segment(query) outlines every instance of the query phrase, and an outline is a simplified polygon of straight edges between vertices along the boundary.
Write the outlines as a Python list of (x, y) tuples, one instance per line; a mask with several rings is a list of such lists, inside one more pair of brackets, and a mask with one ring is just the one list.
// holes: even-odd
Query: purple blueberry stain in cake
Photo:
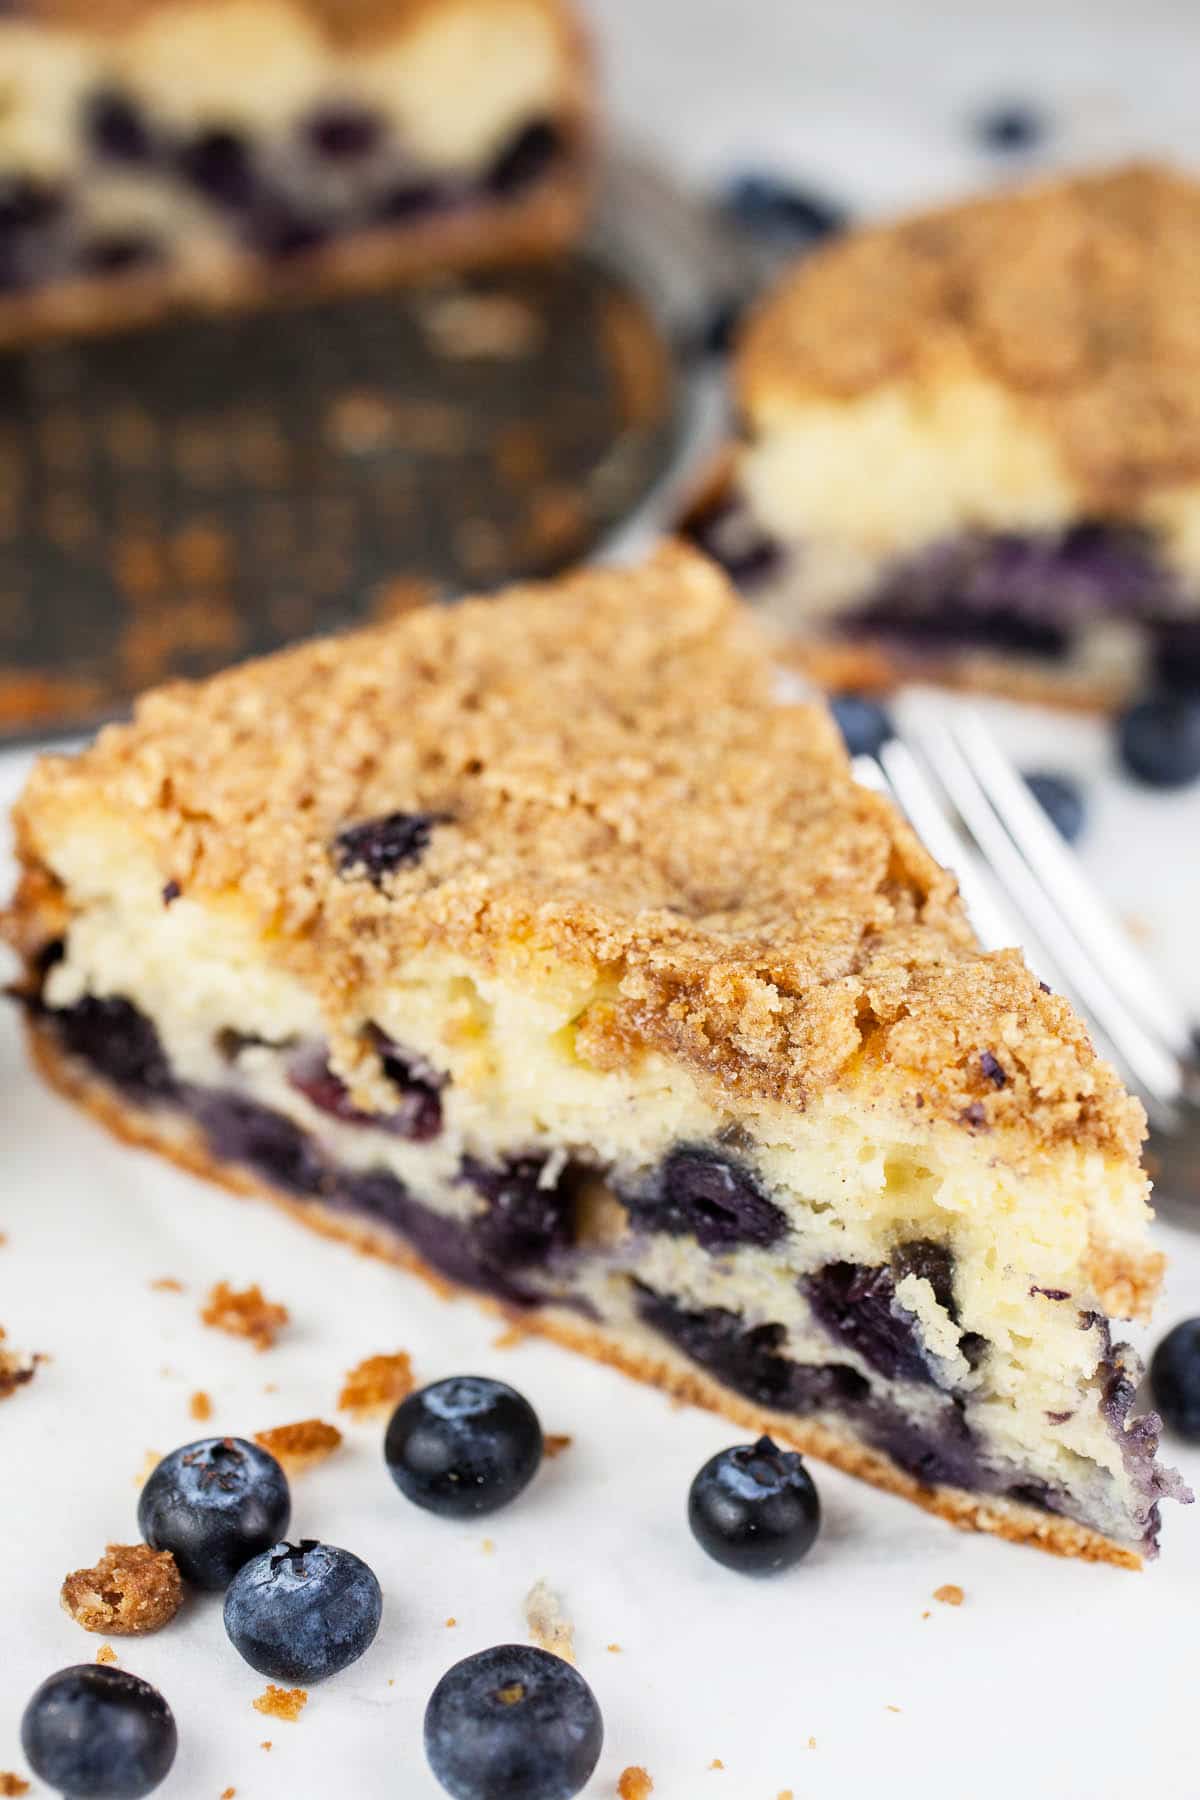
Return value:
[(1030, 1297), (1039, 1296), (1055, 1302), (1069, 1300), (1071, 1296), (1068, 1290), (1031, 1285), (1029, 1291)]
[(243, 135), (230, 128), (210, 128), (195, 135), (178, 153), (178, 165), (185, 179), (210, 200), (232, 210), (243, 210), (252, 203), (257, 189), (251, 149)]
[(104, 276), (118, 275), (146, 268), (161, 260), (162, 248), (159, 242), (147, 234), (131, 232), (120, 233), (114, 232), (93, 238), (81, 246), (78, 255), (78, 266), (83, 273)]
[(689, 525), (689, 534), (693, 541), (723, 567), (738, 587), (751, 592), (779, 570), (784, 560), (784, 552), (781, 545), (757, 524), (746, 505), (735, 498), (704, 509)]
[(385, 133), (385, 126), (380, 116), (351, 102), (328, 104), (314, 111), (302, 126), (304, 140), (315, 155), (333, 162), (349, 162), (361, 160), (371, 155), (382, 143)]
[(295, 206), (278, 199), (272, 199), (251, 212), (245, 226), (245, 238), (257, 253), (278, 261), (283, 261), (320, 249), (330, 238), (330, 228), (322, 221), (300, 211)]
[(982, 1073), (998, 1089), (1005, 1088), (1007, 1081), (1007, 1074), (1001, 1063), (991, 1051), (986, 1049), (981, 1052), (979, 1060)]
[(152, 134), (140, 106), (130, 95), (115, 87), (100, 89), (91, 96), (86, 104), (84, 129), (91, 148), (97, 153), (116, 161), (141, 164), (150, 160), (154, 152)]
[(48, 225), (59, 216), (65, 204), (65, 195), (59, 187), (22, 176), (10, 176), (0, 180), (0, 233), (29, 233)]
[(768, 1246), (778, 1241), (788, 1229), (785, 1214), (764, 1194), (751, 1170), (704, 1147), (681, 1147), (673, 1150), (644, 1187), (620, 1195), (636, 1227), (646, 1231), (660, 1231), (673, 1236), (692, 1235), (707, 1252), (716, 1253), (742, 1245)]
[(395, 870), (419, 863), (429, 845), (435, 825), (446, 822), (448, 815), (423, 811), (396, 811), (382, 817), (366, 820), (343, 829), (334, 840), (333, 855), (339, 874), (346, 875), (362, 870), (377, 887)]
[(834, 1340), (857, 1354), (868, 1366), (887, 1379), (934, 1384), (937, 1378), (921, 1341), (916, 1318), (897, 1301), (894, 1277), (889, 1268), (871, 1268), (848, 1262), (834, 1262), (802, 1278), (800, 1285), (818, 1322)]
[(124, 997), (97, 997), (88, 995), (68, 1007), (47, 1012), (67, 1053), (81, 1060), (123, 1094), (145, 1106), (177, 1098), (179, 1089), (152, 1021)]
[(220, 1090), (197, 1088), (187, 1094), (188, 1110), (204, 1131), (214, 1157), (242, 1165), (269, 1182), (293, 1194), (305, 1197), (327, 1194), (334, 1179), (311, 1138), (293, 1120), (242, 1095)]
[(987, 1115), (985, 1105), (980, 1101), (976, 1100), (969, 1103), (961, 1112), (959, 1116), (962, 1123), (974, 1130), (987, 1126)]
[(472, 1224), (472, 1237), (485, 1260), (500, 1267), (524, 1267), (545, 1261), (569, 1248), (572, 1240), (571, 1195), (561, 1176), (549, 1183), (545, 1180), (546, 1160), (533, 1156), (510, 1159), (496, 1166), (469, 1156), (463, 1158), (459, 1177), (488, 1203)]
[(954, 1257), (948, 1246), (930, 1239), (918, 1239), (905, 1242), (892, 1251), (891, 1270), (896, 1283), (909, 1276), (927, 1281), (932, 1288), (937, 1302), (956, 1321), (958, 1316), (954, 1295)]
[(319, 1110), (347, 1124), (378, 1129), (412, 1142), (426, 1142), (438, 1137), (442, 1127), (441, 1089), (446, 1083), (423, 1059), (408, 1054), (380, 1034), (374, 1036), (384, 1074), (395, 1091), (397, 1104), (385, 1113), (366, 1112), (355, 1105), (342, 1079), (331, 1069), (324, 1045), (304, 1045), (288, 1062), (287, 1081)]
[(415, 173), (395, 181), (382, 195), (375, 210), (380, 223), (399, 223), (454, 206), (459, 198), (457, 190), (432, 178)]
[(170, 907), (182, 894), (182, 889), (180, 884), (175, 878), (170, 878), (163, 887), (161, 896), (163, 907)]
[(518, 195), (544, 176), (560, 154), (563, 142), (559, 128), (550, 119), (537, 119), (520, 128), (498, 153), (485, 178), (485, 186), (488, 193), (495, 197), (507, 199)]

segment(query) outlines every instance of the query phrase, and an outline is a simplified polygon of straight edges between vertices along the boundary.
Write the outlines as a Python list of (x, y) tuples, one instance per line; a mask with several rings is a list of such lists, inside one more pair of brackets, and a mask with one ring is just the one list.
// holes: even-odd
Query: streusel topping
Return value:
[(990, 196), (853, 234), (806, 259), (764, 303), (743, 341), (735, 373), (740, 399), (754, 426), (814, 399), (848, 398), (901, 379), (919, 385), (982, 375), (1001, 384), (1029, 408), (1031, 422), (1052, 435), (1083, 493), (1098, 506), (1119, 506), (1158, 486), (1195, 480), (1200, 473), (1200, 184), (1164, 167), (1137, 165)]
[[(36, 864), (69, 816), (114, 809), (190, 897), (250, 908), (263, 934), (263, 948), (314, 986), (335, 1022), (352, 996), (380, 989), (407, 955), (441, 947), (530, 980), (564, 964), (591, 985), (575, 1027), (579, 1054), (613, 1067), (650, 1048), (685, 1061), (704, 1084), (746, 1105), (781, 1100), (801, 1107), (821, 1090), (869, 1076), (893, 1100), (979, 1131), (1002, 1123), (1135, 1155), (1143, 1121), (1065, 1004), (1038, 987), (1017, 953), (981, 954), (946, 875), (887, 803), (855, 782), (826, 710), (776, 702), (768, 651), (719, 570), (695, 553), (669, 545), (636, 571), (592, 570), (495, 599), (418, 610), (381, 629), (301, 647), (197, 685), (177, 684), (143, 698), (132, 725), (109, 727), (81, 758), (42, 761), (18, 810), (25, 857)], [(1002, 1085), (987, 1074), (986, 1051), (1004, 1072)]]
[[(317, 26), (333, 40), (349, 44), (394, 37), (431, 13), (449, 9), (455, 0), (287, 0), (296, 16), (298, 29), (304, 23)], [(36, 20), (97, 31), (120, 32), (135, 30), (144, 20), (179, 7), (181, 0), (28, 0), (23, 12)], [(524, 0), (526, 4), (559, 16), (566, 10), (561, 0)], [(255, 0), (240, 0), (240, 11), (245, 15), (253, 12)], [(474, 0), (483, 11), (498, 0)], [(182, 0), (189, 11), (197, 0)], [(236, 11), (231, 20), (235, 33), (238, 22)]]

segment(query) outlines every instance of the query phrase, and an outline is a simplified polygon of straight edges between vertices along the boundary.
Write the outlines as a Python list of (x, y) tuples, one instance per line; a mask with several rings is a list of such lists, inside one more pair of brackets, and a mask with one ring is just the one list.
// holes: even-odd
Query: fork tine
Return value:
[(926, 702), (905, 707), (910, 729), (924, 760), (934, 769), (962, 819), (1012, 902), (1049, 950), (1068, 982), (1058, 984), (1100, 1029), (1143, 1094), (1161, 1108), (1170, 1109), (1182, 1096), (1183, 1076), (1178, 1056), (1162, 1039), (1145, 1028), (1076, 933), (1052, 893), (1043, 887), (1036, 871), (1007, 830), (939, 705)]
[(1150, 1031), (1156, 1032), (1179, 1058), (1191, 1053), (1192, 1033), (1188, 1018), (1165, 989), (1151, 965), (1137, 949), (1084, 876), (1080, 864), (1006, 758), (986, 723), (973, 711), (961, 707), (953, 712), (949, 724), (981, 787), (1051, 897), (1129, 1007)]

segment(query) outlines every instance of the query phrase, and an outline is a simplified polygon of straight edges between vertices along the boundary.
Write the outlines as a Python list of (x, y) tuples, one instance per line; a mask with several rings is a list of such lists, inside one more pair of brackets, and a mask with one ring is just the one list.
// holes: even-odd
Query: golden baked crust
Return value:
[[(1143, 1565), (1137, 1552), (1089, 1528), (1016, 1501), (992, 1497), (980, 1498), (956, 1489), (923, 1486), (882, 1455), (832, 1427), (759, 1407), (713, 1380), (668, 1345), (659, 1341), (652, 1355), (638, 1353), (619, 1337), (563, 1309), (516, 1311), (471, 1290), (472, 1301), (509, 1320), (520, 1334), (536, 1333), (666, 1391), (681, 1400), (722, 1414), (757, 1436), (764, 1433), (918, 1505), (961, 1529), (983, 1531), (1063, 1556), (1135, 1569)], [(316, 1202), (301, 1202), (241, 1168), (215, 1159), (197, 1128), (185, 1118), (138, 1109), (67, 1056), (54, 1033), (30, 1017), (27, 1028), (31, 1052), (44, 1078), (121, 1139), (164, 1155), (181, 1167), (242, 1195), (266, 1198), (310, 1228), (420, 1275), (442, 1297), (469, 1292), (448, 1281), (398, 1238)]]
[[(144, 697), (131, 725), (107, 728), (80, 758), (41, 761), (16, 812), (21, 853), (32, 871), (8, 925), (13, 941), (35, 945), (38, 898), (59, 918), (39, 871), (71, 818), (112, 813), (188, 896), (248, 908), (270, 956), (311, 984), (336, 1029), (351, 996), (375, 991), (407, 956), (444, 947), (519, 978), (554, 958), (591, 986), (575, 1024), (577, 1052), (598, 1067), (619, 1067), (651, 1048), (684, 1063), (719, 1104), (803, 1106), (825, 1089), (852, 1092), (970, 1132), (1000, 1131), (1032, 1150), (1068, 1142), (1136, 1162), (1144, 1120), (1063, 1000), (1041, 990), (1016, 952), (983, 955), (972, 937), (952, 883), (886, 801), (856, 784), (825, 710), (775, 702), (768, 651), (719, 570), (695, 553), (669, 545), (637, 571), (592, 570), (493, 600), (418, 610), (382, 628), (301, 647), (197, 685), (175, 684)], [(401, 810), (435, 819), (422, 859), (375, 881), (360, 867), (339, 868), (338, 834)], [(985, 1049), (1003, 1065), (1003, 1086), (984, 1073)], [(357, 1032), (342, 1053), (364, 1055)]]
[(1002, 193), (854, 233), (808, 258), (769, 296), (750, 324), (737, 357), (735, 380), (739, 402), (751, 420), (817, 399), (850, 399), (902, 379), (918, 388), (969, 373), (999, 383), (1055, 443), (1086, 504), (1108, 512), (1133, 505), (1151, 489), (1188, 482), (1200, 475), (1200, 184), (1170, 169), (1147, 163)]

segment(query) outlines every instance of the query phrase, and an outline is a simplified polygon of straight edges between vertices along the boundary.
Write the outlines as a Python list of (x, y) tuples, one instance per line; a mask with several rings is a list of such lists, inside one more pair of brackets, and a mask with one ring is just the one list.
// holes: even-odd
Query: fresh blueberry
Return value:
[(507, 1644), (485, 1650), (456, 1663), (439, 1681), (427, 1706), (424, 1723), (425, 1752), (434, 1775), (453, 1800), (570, 1800), (586, 1786), (598, 1761), (603, 1742), (603, 1723), (596, 1697), (582, 1676), (569, 1663), (539, 1648)]
[(841, 732), (849, 756), (865, 755), (874, 756), (894, 734), (894, 728), (887, 712), (881, 705), (859, 694), (843, 693), (830, 699), (830, 709)]
[(1159, 1344), (1152, 1357), (1149, 1369), (1149, 1383), (1155, 1406), (1171, 1431), (1190, 1441), (1200, 1443), (1200, 1317), (1178, 1324)]
[(446, 814), (398, 811), (344, 828), (334, 840), (333, 853), (338, 872), (344, 875), (358, 868), (364, 869), (373, 884), (379, 886), (384, 878), (396, 869), (418, 864), (427, 849), (435, 826), (446, 821)]
[(1134, 705), (1117, 721), (1117, 740), (1120, 756), (1127, 770), (1141, 782), (1155, 787), (1170, 788), (1186, 785), (1200, 776), (1200, 695), (1188, 696), (1151, 697)]
[(171, 1769), (177, 1749), (177, 1728), (171, 1709), (157, 1690), (126, 1670), (106, 1665), (86, 1664), (66, 1668), (45, 1679), (27, 1704), (21, 1723), (21, 1747), (34, 1773), (51, 1788), (73, 1800), (138, 1800), (158, 1787)]
[(200, 1588), (224, 1590), (240, 1567), (282, 1538), (290, 1520), (290, 1493), (282, 1468), (269, 1453), (249, 1441), (231, 1438), (207, 1438), (179, 1448), (160, 1461), (141, 1491), (137, 1520), (143, 1537), (154, 1549), (171, 1551), (184, 1578)]
[(726, 190), (721, 203), (739, 224), (759, 235), (788, 240), (791, 245), (809, 246), (840, 231), (847, 225), (847, 210), (827, 197), (764, 172), (751, 172), (735, 179)]
[(541, 1425), (527, 1400), (506, 1384), (485, 1377), (463, 1376), (444, 1379), (409, 1396), (396, 1409), (387, 1428), (383, 1453), (394, 1482), (411, 1501), (442, 1516), (461, 1518), (488, 1513), (508, 1503), (524, 1489), (539, 1467), (543, 1448)]
[(1034, 106), (1026, 103), (1005, 103), (987, 108), (975, 120), (975, 130), (980, 142), (990, 150), (1006, 153), (1024, 152), (1034, 149), (1046, 137), (1048, 130), (1047, 120)]
[(381, 1619), (382, 1597), (377, 1577), (361, 1559), (349, 1551), (308, 1539), (295, 1546), (281, 1542), (242, 1566), (227, 1589), (224, 1605), (224, 1624), (233, 1645), (253, 1669), (276, 1680), (308, 1686), (325, 1679), (355, 1662), (373, 1642)]
[(1077, 782), (1068, 777), (1054, 773), (1037, 771), (1024, 776), (1028, 787), (1066, 843), (1074, 843), (1081, 835), (1085, 818), (1085, 804), (1082, 790)]
[(820, 1527), (820, 1506), (817, 1490), (798, 1453), (780, 1450), (766, 1435), (753, 1444), (726, 1449), (710, 1459), (697, 1474), (689, 1491), (688, 1516), (691, 1529), (700, 1546), (715, 1560), (742, 1573), (768, 1576), (793, 1565), (810, 1550)]

